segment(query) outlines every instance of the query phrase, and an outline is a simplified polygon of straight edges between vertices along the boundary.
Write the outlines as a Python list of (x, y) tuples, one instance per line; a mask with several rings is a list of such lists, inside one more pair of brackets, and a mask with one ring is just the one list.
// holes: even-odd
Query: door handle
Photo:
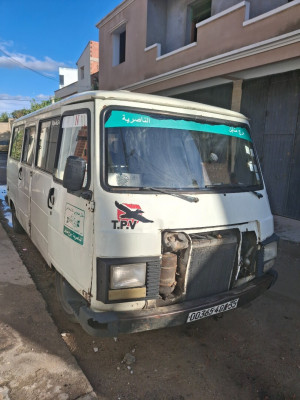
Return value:
[(21, 180), (22, 180), (22, 167), (20, 167), (18, 173), (18, 179)]
[(54, 202), (55, 201), (54, 196), (54, 188), (50, 188), (48, 195), (47, 204), (48, 208), (51, 209), (53, 208)]

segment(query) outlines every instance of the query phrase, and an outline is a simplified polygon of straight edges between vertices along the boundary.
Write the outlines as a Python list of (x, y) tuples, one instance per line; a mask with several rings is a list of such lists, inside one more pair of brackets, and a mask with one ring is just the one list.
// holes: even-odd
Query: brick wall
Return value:
[(99, 69), (99, 42), (91, 41), (90, 42), (90, 74), (98, 73)]

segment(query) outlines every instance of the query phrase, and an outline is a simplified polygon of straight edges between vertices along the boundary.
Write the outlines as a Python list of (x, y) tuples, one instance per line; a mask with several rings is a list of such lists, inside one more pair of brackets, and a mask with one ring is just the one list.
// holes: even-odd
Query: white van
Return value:
[(99, 336), (115, 335), (188, 323), (242, 306), (270, 288), (278, 276), (272, 268), (277, 254), (277, 243), (267, 195), (250, 134), (248, 120), (241, 114), (223, 109), (175, 99), (118, 91), (112, 92), (94, 91), (76, 95), (21, 118), (14, 123), (8, 159), (7, 173), (8, 199), (13, 215), (14, 228), (19, 231), (24, 229), (50, 266), (56, 270), (57, 292), (63, 308), (71, 319), (78, 321), (89, 334)]

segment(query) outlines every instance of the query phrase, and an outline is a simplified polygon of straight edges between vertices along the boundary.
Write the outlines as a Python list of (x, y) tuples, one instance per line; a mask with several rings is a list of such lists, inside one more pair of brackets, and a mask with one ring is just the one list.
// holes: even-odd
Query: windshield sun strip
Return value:
[(139, 127), (157, 128), (164, 129), (172, 129), (194, 131), (198, 132), (211, 133), (236, 137), (252, 142), (252, 140), (248, 131), (245, 127), (238, 127), (222, 124), (209, 124), (190, 120), (165, 118), (165, 119), (154, 118), (153, 115), (140, 114), (124, 111), (116, 110), (112, 110), (111, 114), (105, 124), (105, 128)]

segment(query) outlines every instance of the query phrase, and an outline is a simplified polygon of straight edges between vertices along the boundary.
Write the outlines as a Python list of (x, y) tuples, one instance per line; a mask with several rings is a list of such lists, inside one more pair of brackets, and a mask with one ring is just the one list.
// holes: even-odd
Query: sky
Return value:
[(99, 32), (95, 25), (123, 0), (0, 0), (0, 13), (1, 17), (0, 28), (0, 115), (4, 112), (8, 113), (23, 108), (30, 108), (30, 101), (34, 99), (38, 102), (49, 99), (59, 87), (58, 67), (77, 68), (76, 63), (90, 40), (99, 41)]

